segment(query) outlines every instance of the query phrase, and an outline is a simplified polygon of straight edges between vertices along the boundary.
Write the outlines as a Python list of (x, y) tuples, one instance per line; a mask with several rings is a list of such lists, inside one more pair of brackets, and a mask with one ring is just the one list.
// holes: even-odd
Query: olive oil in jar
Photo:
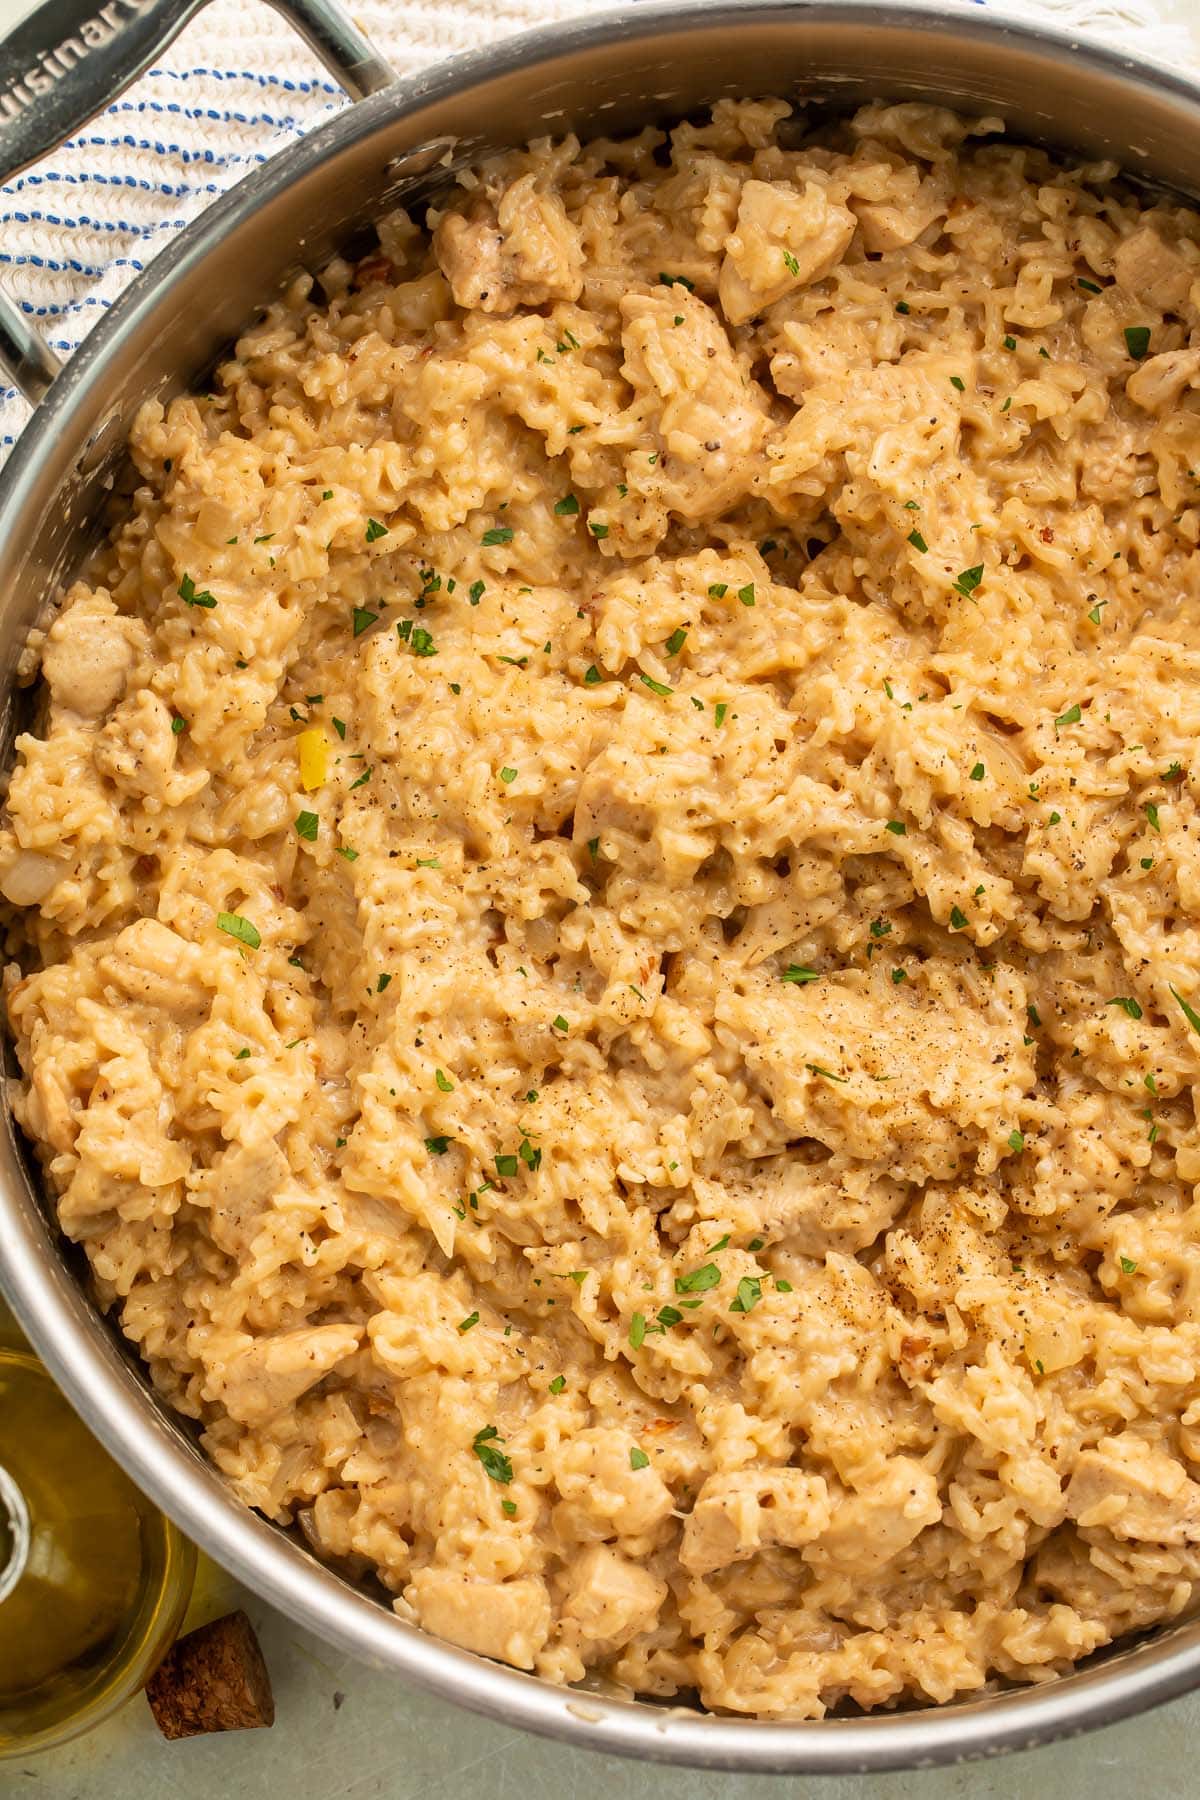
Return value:
[(90, 1727), (138, 1690), (174, 1637), (190, 1593), (196, 1553), (141, 1494), (94, 1440), (33, 1356), (7, 1336), (0, 1340), (0, 1758), (56, 1743)]

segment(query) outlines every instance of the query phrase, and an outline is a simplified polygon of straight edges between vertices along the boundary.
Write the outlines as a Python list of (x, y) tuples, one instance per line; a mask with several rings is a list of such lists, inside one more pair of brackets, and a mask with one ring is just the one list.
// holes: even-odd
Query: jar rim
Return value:
[(4, 1466), (0, 1465), (0, 1554), (7, 1543), (7, 1555), (0, 1565), (0, 1604), (6, 1601), (15, 1588), (27, 1565), (31, 1538), (30, 1518), (24, 1494)]

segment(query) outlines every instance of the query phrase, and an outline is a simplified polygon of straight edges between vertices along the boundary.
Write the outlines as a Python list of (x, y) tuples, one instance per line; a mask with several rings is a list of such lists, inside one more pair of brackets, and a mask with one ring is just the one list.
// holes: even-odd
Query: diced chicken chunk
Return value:
[(734, 503), (749, 487), (767, 426), (766, 397), (748, 377), (716, 315), (703, 301), (677, 287), (647, 295), (629, 294), (622, 299), (624, 360), (622, 371), (636, 392), (635, 408), (647, 433), (655, 430), (666, 454), (654, 470), (653, 490), (664, 505), (687, 519), (697, 520)]
[(881, 254), (910, 245), (939, 217), (946, 213), (947, 203), (941, 184), (934, 179), (922, 177), (916, 164), (907, 163), (889, 172), (887, 179), (888, 199), (851, 199), (849, 204), (858, 221), (863, 246), (871, 254)]
[(144, 688), (121, 701), (93, 741), (93, 756), (97, 769), (126, 793), (136, 796), (152, 796), (172, 806), (180, 805), (206, 784), (209, 775), (197, 769), (183, 775), (176, 768), (179, 740), (172, 728), (172, 712), (157, 695)]
[(693, 1574), (708, 1574), (775, 1544), (796, 1547), (811, 1543), (829, 1529), (833, 1515), (826, 1481), (796, 1469), (762, 1471), (749, 1470), (715, 1475), (707, 1479), (685, 1524), (680, 1556), (681, 1565)]
[(103, 716), (123, 694), (128, 676), (136, 659), (136, 639), (146, 631), (140, 623), (120, 617), (113, 602), (103, 593), (81, 598), (65, 610), (48, 631), (41, 666), (56, 709), (88, 720)]
[(1176, 1546), (1200, 1542), (1200, 1485), (1188, 1477), (1185, 1466), (1165, 1451), (1152, 1446), (1132, 1432), (1124, 1432), (1080, 1454), (1067, 1489), (1067, 1515), (1083, 1528), (1101, 1527), (1119, 1538)]
[(470, 1651), (525, 1669), (532, 1669), (536, 1656), (549, 1636), (551, 1617), (550, 1599), (545, 1584), (538, 1578), (524, 1578), (503, 1582), (477, 1581), (450, 1569), (428, 1567), (418, 1571), (404, 1594), (426, 1630)]
[(265, 1425), (282, 1414), (338, 1364), (358, 1348), (361, 1329), (345, 1323), (299, 1329), (248, 1344), (228, 1355), (224, 1344), (213, 1357), (205, 1397), (220, 1401), (232, 1418), (251, 1426)]
[(1177, 403), (1186, 388), (1196, 386), (1200, 377), (1200, 349), (1190, 348), (1161, 353), (1148, 358), (1137, 365), (1126, 381), (1126, 393), (1130, 400), (1147, 412), (1154, 414), (1163, 412)]
[(289, 1175), (287, 1160), (273, 1138), (252, 1146), (233, 1144), (197, 1180), (192, 1195), (193, 1203), (209, 1207), (209, 1229), (216, 1245), (228, 1255), (242, 1258), (247, 1252), (263, 1215), (270, 1211), (272, 1200)]
[(434, 232), (434, 251), (457, 305), (491, 314), (508, 314), (520, 306), (536, 306), (552, 301), (578, 299), (582, 289), (583, 257), (578, 235), (557, 195), (539, 190), (532, 174), (518, 178), (502, 194), (495, 210), (468, 216), (453, 211), (443, 216)]
[(606, 1545), (595, 1544), (573, 1559), (568, 1570), (563, 1615), (577, 1624), (580, 1636), (588, 1642), (592, 1655), (613, 1652), (627, 1644), (637, 1634), (652, 1627), (668, 1595), (667, 1583)]
[(832, 1522), (817, 1542), (803, 1550), (804, 1558), (816, 1566), (843, 1567), (858, 1575), (883, 1567), (914, 1541), (925, 1528), (940, 1521), (942, 1510), (936, 1478), (920, 1463), (904, 1455), (889, 1459), (879, 1476), (869, 1485), (836, 1501)]
[(630, 1463), (631, 1443), (627, 1433), (599, 1426), (582, 1432), (562, 1448), (557, 1476), (558, 1491), (577, 1513), (599, 1526), (601, 1536), (638, 1536), (655, 1528), (673, 1509), (671, 1493), (652, 1466), (633, 1470)]
[(154, 918), (140, 918), (121, 931), (110, 949), (99, 959), (98, 970), (103, 980), (116, 986), (133, 1001), (166, 1013), (180, 1025), (197, 1022), (208, 1011), (208, 990), (203, 978), (204, 954), (200, 946), (190, 942)]
[(1200, 270), (1189, 265), (1178, 252), (1167, 245), (1153, 226), (1146, 224), (1126, 237), (1116, 250), (1113, 261), (1114, 272), (1118, 285), (1128, 293), (1165, 311), (1177, 309), (1186, 300), (1190, 287)]
[(843, 256), (857, 227), (854, 216), (846, 207), (831, 201), (819, 183), (809, 181), (801, 194), (785, 185), (750, 179), (742, 188), (735, 228), (727, 237), (718, 290), (721, 309), (731, 325), (744, 323), (787, 294), (825, 277)]

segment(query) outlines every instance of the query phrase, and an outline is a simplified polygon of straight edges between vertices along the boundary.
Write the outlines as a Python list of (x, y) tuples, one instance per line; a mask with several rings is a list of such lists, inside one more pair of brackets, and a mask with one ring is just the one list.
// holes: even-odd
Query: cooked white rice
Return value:
[(19, 741), (0, 844), (0, 886), (12, 906), (8, 1007), (26, 1079), (15, 1105), (106, 1302), (247, 1505), (292, 1521), (348, 1573), (378, 1572), (404, 1614), (457, 1643), (565, 1683), (599, 1670), (627, 1689), (773, 1717), (953, 1697), (996, 1679), (1043, 1680), (1120, 1634), (1178, 1615), (1200, 1573), (1200, 1152), (1192, 1096), (1200, 1070), (1200, 557), (1200, 221), (935, 109), (876, 105), (810, 141), (782, 103), (719, 104), (710, 122), (619, 143), (540, 143), (481, 168), (425, 230), (395, 215), (368, 261), (301, 284), (244, 337), (210, 393), (144, 409), (131, 443), (141, 481), (128, 516), (31, 646), (48, 694), (44, 724)]

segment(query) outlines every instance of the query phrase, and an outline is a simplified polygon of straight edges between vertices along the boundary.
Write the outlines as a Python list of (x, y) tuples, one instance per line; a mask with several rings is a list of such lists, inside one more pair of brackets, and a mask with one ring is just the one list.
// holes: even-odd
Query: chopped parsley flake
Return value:
[(660, 697), (670, 697), (674, 691), (670, 686), (659, 682), (644, 673), (639, 672), (639, 679), (648, 689)]
[(369, 518), (365, 531), (365, 538), (368, 543), (374, 542), (384, 536), (389, 534), (389, 528), (373, 518)]
[(985, 777), (986, 771), (983, 762), (977, 762), (973, 767), (970, 773), (969, 779), (973, 781), (980, 781)]
[(1018, 1154), (1022, 1153), (1025, 1147), (1025, 1139), (1023, 1134), (1018, 1130), (1014, 1130), (1010, 1135), (1007, 1141), (1010, 1149), (1014, 1154)]
[(430, 1154), (440, 1156), (447, 1153), (450, 1141), (447, 1136), (441, 1135), (439, 1136), (427, 1137), (424, 1141), (425, 1147)]
[(516, 1154), (497, 1154), (494, 1159), (498, 1176), (505, 1178), (515, 1177), (518, 1172), (518, 1159)]
[(488, 1425), (476, 1434), (471, 1446), (489, 1478), (498, 1483), (508, 1485), (513, 1479), (512, 1461), (498, 1448), (499, 1434), (495, 1425)]
[(1143, 1016), (1143, 1009), (1135, 998), (1127, 996), (1117, 996), (1106, 1002), (1107, 1006), (1119, 1006), (1132, 1020), (1140, 1020)]
[(641, 1312), (635, 1312), (632, 1316), (628, 1336), (630, 1344), (635, 1350), (641, 1348), (644, 1342), (646, 1333), (646, 1318)]
[(717, 1264), (708, 1263), (680, 1277), (675, 1277), (674, 1288), (677, 1294), (699, 1293), (711, 1290), (720, 1284), (721, 1274)]
[(910, 314), (911, 308), (907, 302), (902, 300), (896, 303), (895, 310), (897, 313), (906, 316)]
[(955, 375), (950, 377), (950, 383), (958, 392), (965, 392), (965, 384), (959, 376)]
[(552, 1028), (565, 1033), (569, 1032), (569, 1022), (560, 1014), (555, 1017), (552, 1022)]
[(723, 701), (715, 703), (714, 714), (714, 722), (716, 727), (720, 728), (723, 724), (728, 711), (728, 703)]
[(893, 985), (898, 985), (907, 979), (906, 971), (902, 968), (897, 967), (892, 969), (891, 974), (891, 978)]
[(751, 607), (755, 605), (755, 584), (750, 582), (738, 590), (737, 597), (744, 606)]
[(514, 535), (513, 527), (493, 527), (484, 532), (481, 540), (483, 547), (492, 547), (511, 543)]
[(1131, 326), (1125, 328), (1123, 333), (1129, 354), (1135, 360), (1142, 360), (1148, 353), (1151, 335), (1151, 329), (1147, 326)]
[(908, 536), (907, 540), (918, 552), (925, 553), (928, 551), (928, 544), (921, 532), (915, 528)]
[(470, 1330), (479, 1322), (480, 1315), (477, 1310), (471, 1313), (458, 1323), (457, 1329), (460, 1334), (464, 1334)]
[(336, 853), (347, 861), (352, 862), (358, 860), (359, 852), (350, 846), (337, 846)]
[(501, 1509), (505, 1516), (511, 1519), (517, 1517), (517, 1506), (515, 1502), (506, 1498), (501, 1501)]
[(435, 1070), (435, 1082), (437, 1087), (441, 1092), (448, 1093), (454, 1091), (454, 1084), (440, 1067)]
[(499, 779), (506, 785), (511, 784), (516, 778), (518, 771), (512, 767), (504, 767), (499, 772)]
[(391, 982), (393, 978), (390, 973), (382, 972), (377, 979), (376, 990), (377, 994), (384, 992)]
[(246, 918), (239, 914), (221, 911), (217, 915), (217, 924), (219, 929), (252, 949), (258, 949), (261, 944), (261, 936), (256, 927)]
[(1010, 352), (1015, 350), (1017, 346), (1017, 341), (1013, 335), (1006, 335), (1003, 340), (1003, 347)]
[(438, 654), (435, 643), (429, 631), (421, 627), (414, 627), (409, 642), (413, 654), (419, 657), (431, 657)]
[(568, 494), (556, 503), (554, 509), (555, 514), (562, 516), (573, 516), (579, 514), (580, 506), (577, 497), (573, 494)]
[(1124, 1255), (1121, 1255), (1119, 1260), (1121, 1269), (1124, 1274), (1129, 1275), (1137, 1271), (1138, 1265), (1136, 1261), (1131, 1259)]
[(609, 524), (589, 519), (588, 524), (588, 530), (595, 538), (600, 539), (606, 538), (609, 533)]
[(951, 908), (950, 919), (950, 923), (953, 929), (957, 930), (965, 928), (967, 924), (967, 919), (959, 907), (955, 906)]
[(468, 591), (469, 601), (472, 606), (477, 606), (485, 590), (485, 583), (481, 580), (476, 580), (471, 586)]
[(300, 811), (295, 821), (295, 828), (299, 836), (306, 841), (315, 841), (318, 835), (319, 827), (319, 815), (309, 811)]
[(564, 1376), (560, 1374), (551, 1380), (548, 1387), (549, 1392), (556, 1395), (564, 1391), (566, 1384), (566, 1380)]
[(373, 766), (367, 768), (354, 782), (350, 784), (350, 792), (368, 783), (373, 773)]
[(720, 599), (724, 598), (728, 591), (728, 584), (720, 582), (709, 585), (707, 592), (709, 596), (716, 599)]
[(179, 584), (178, 594), (188, 606), (209, 609), (216, 608), (217, 599), (207, 590), (197, 590), (192, 577), (185, 572)]
[(172, 718), (171, 725), (172, 733), (177, 736), (183, 734), (188, 728), (188, 721), (179, 715)]
[(673, 631), (666, 641), (665, 645), (666, 653), (671, 656), (677, 655), (684, 645), (688, 634), (687, 627), (680, 626)]
[(1200, 1016), (1179, 993), (1172, 985), (1169, 990), (1181, 1008), (1188, 1022), (1194, 1031), (1200, 1034)]
[(793, 276), (799, 276), (799, 262), (793, 253), (785, 248), (782, 251), (782, 258), (785, 266), (789, 274)]
[(762, 1280), (757, 1277), (744, 1277), (739, 1280), (735, 1298), (728, 1309), (732, 1312), (749, 1313), (762, 1297)]
[(885, 824), (885, 829), (894, 835), (901, 836), (906, 835), (907, 831), (906, 825), (903, 821), (895, 820), (890, 820)]
[(658, 276), (659, 283), (669, 288), (679, 284), (688, 291), (694, 291), (694, 283), (688, 278), (679, 274), (674, 275), (660, 272)]
[(1079, 288), (1091, 294), (1098, 294), (1102, 291), (1100, 285), (1088, 279), (1080, 277), (1078, 281)]
[(961, 571), (952, 585), (954, 589), (964, 597), (970, 598), (982, 583), (983, 575), (983, 565), (981, 564)]
[(1156, 833), (1160, 833), (1160, 828), (1158, 808), (1154, 803), (1146, 803), (1143, 809), (1151, 829)]
[(344, 740), (346, 736), (347, 727), (345, 722), (335, 717), (331, 720), (332, 724), (340, 739)]
[(639, 1471), (649, 1466), (649, 1458), (645, 1451), (638, 1447), (632, 1447), (629, 1456), (630, 1468), (634, 1471)]
[(797, 965), (791, 964), (783, 973), (781, 978), (784, 983), (802, 986), (819, 979), (819, 972), (806, 965)]
[(809, 1063), (805, 1065), (808, 1072), (818, 1076), (840, 1084), (847, 1084), (848, 1078), (838, 1076), (828, 1069), (814, 1063)]
[(353, 612), (353, 634), (355, 638), (360, 635), (376, 622), (380, 615), (366, 608), (354, 607)]
[(1054, 723), (1056, 727), (1077, 723), (1081, 720), (1081, 707), (1079, 703), (1075, 703), (1062, 714), (1055, 718)]

